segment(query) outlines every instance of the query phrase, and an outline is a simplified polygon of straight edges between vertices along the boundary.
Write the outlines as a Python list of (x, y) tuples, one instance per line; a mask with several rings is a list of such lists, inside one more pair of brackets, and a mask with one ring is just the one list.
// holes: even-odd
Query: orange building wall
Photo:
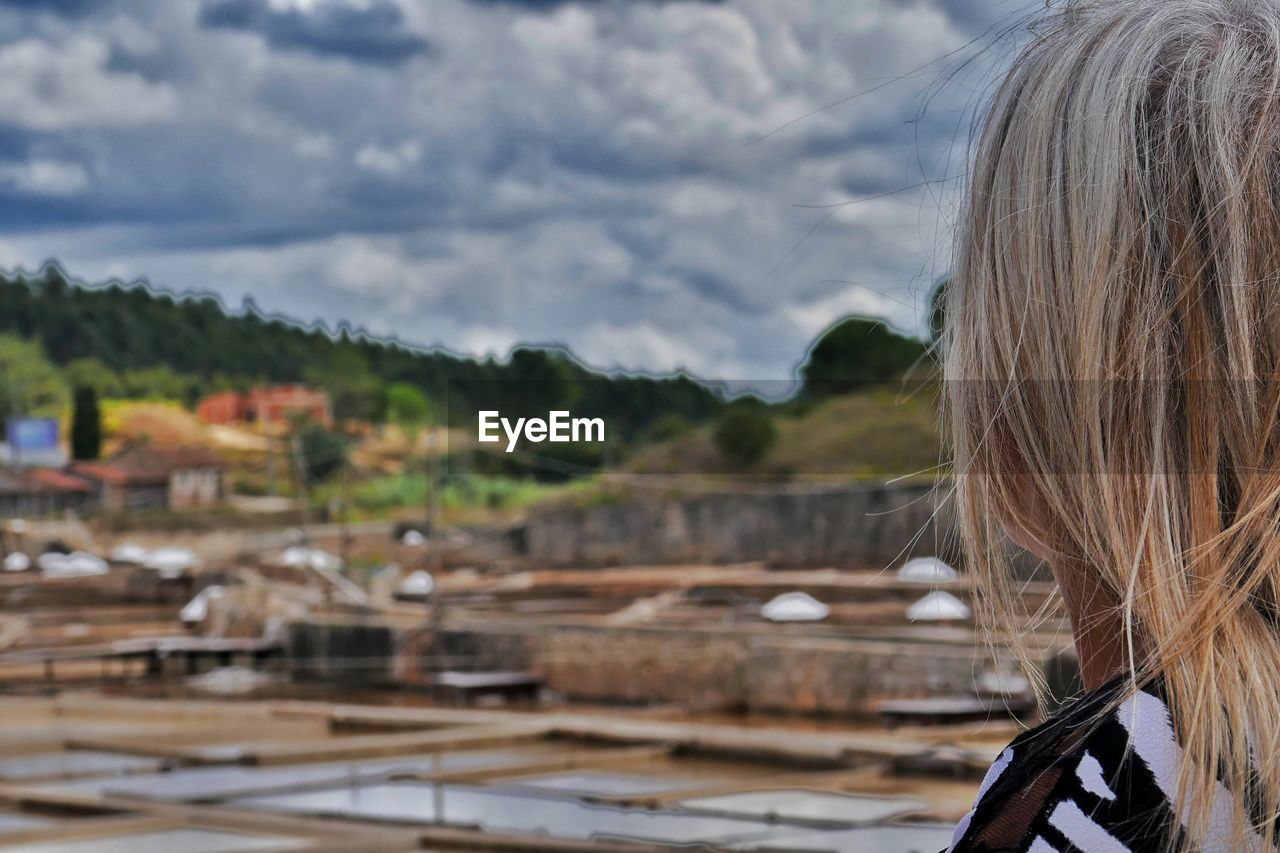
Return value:
[(206, 423), (223, 425), (248, 421), (274, 424), (282, 422), (293, 414), (300, 413), (327, 426), (332, 425), (332, 411), (329, 396), (324, 390), (300, 385), (281, 385), (256, 387), (247, 394), (232, 392), (222, 392), (205, 397), (197, 404), (197, 415)]
[(207, 396), (200, 400), (197, 406), (197, 415), (204, 423), (225, 425), (245, 420), (245, 403), (244, 396), (233, 391), (226, 391)]

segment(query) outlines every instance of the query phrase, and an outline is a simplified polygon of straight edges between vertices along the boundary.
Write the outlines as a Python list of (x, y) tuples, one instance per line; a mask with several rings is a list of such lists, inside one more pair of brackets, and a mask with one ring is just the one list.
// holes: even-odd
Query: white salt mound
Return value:
[(807, 593), (801, 592), (790, 592), (779, 595), (761, 607), (760, 613), (765, 619), (775, 622), (804, 622), (821, 621), (829, 615), (830, 608)]
[(47, 577), (74, 577), (97, 576), (107, 574), (109, 569), (108, 563), (100, 558), (83, 551), (78, 551), (65, 555), (54, 552), (44, 553), (37, 558), (37, 565)]
[(955, 579), (959, 574), (954, 568), (936, 557), (918, 557), (909, 560), (897, 571), (898, 580), (913, 582), (930, 583)]
[(424, 598), (432, 594), (434, 590), (434, 579), (431, 574), (424, 570), (417, 570), (408, 575), (399, 585), (397, 589), (398, 594), (409, 597), (419, 597)]
[(126, 542), (119, 545), (111, 552), (110, 557), (112, 561), (124, 563), (139, 564), (145, 563), (150, 555), (146, 549), (134, 543), (130, 543)]
[(970, 608), (954, 595), (944, 591), (933, 591), (907, 608), (907, 616), (910, 621), (968, 621), (972, 614)]
[(179, 619), (185, 624), (197, 624), (203, 621), (208, 615), (210, 602), (215, 599), (221, 598), (225, 592), (224, 587), (217, 585), (211, 585), (202, 590), (182, 608), (179, 614)]
[(186, 571), (196, 566), (198, 561), (193, 551), (184, 547), (162, 547), (151, 552), (142, 563), (146, 568), (156, 571), (163, 577), (171, 578), (180, 576)]

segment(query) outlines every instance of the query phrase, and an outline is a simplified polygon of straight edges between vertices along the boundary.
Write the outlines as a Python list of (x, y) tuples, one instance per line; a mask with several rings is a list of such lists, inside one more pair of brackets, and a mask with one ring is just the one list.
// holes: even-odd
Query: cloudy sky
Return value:
[(503, 355), (517, 342), (564, 344), (594, 366), (659, 371), (684, 368), (714, 379), (784, 379), (821, 328), (848, 312), (868, 313), (916, 332), (928, 290), (947, 265), (947, 219), (954, 206), (973, 110), (1018, 36), (1003, 33), (1039, 5), (1033, 0), (309, 0), (0, 0), (0, 267), (33, 269), (52, 257), (85, 281), (145, 278), (158, 288), (214, 291), (236, 310), (249, 295), (261, 308), (331, 325), (342, 320), (415, 343)]

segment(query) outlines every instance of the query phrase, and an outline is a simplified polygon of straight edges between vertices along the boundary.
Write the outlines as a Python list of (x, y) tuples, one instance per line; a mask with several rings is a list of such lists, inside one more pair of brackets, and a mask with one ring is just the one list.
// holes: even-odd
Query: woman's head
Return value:
[(1130, 632), (1134, 671), (1163, 676), (1180, 736), (1195, 768), (1184, 780), (1193, 834), (1204, 821), (1217, 767), (1228, 786), (1273, 818), (1280, 803), (1280, 761), (1263, 762), (1257, 780), (1249, 777), (1250, 754), (1280, 755), (1280, 0), (1116, 0), (1070, 4), (1039, 26), (995, 95), (977, 143), (946, 312), (945, 361), (955, 453), (957, 509), (971, 563), (1000, 614), (1013, 613), (1000, 535), (1006, 530), (1057, 560), (1089, 572), (1115, 602)]

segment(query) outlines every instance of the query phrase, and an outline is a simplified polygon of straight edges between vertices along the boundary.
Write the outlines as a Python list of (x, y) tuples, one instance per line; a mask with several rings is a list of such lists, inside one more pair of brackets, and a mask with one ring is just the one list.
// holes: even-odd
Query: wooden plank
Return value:
[(526, 836), (498, 834), (487, 831), (445, 827), (430, 827), (417, 831), (423, 847), (430, 849), (493, 851), (493, 853), (597, 853), (669, 853), (672, 847), (641, 842), (591, 840), (579, 841), (556, 839), (544, 836)]
[(687, 799), (783, 788), (802, 788), (810, 790), (848, 793), (846, 785), (866, 778), (868, 772), (882, 772), (888, 765), (877, 762), (851, 770), (811, 771), (777, 774), (736, 779), (710, 780), (696, 787), (646, 794), (592, 795), (590, 801), (615, 805), (633, 805), (655, 808)]
[(1025, 717), (1036, 709), (1036, 702), (1030, 697), (1007, 697), (1000, 699), (986, 699), (973, 696), (885, 700), (875, 703), (875, 708), (890, 730), (903, 725), (913, 724), (924, 726), (935, 724), (950, 724)]
[(586, 768), (607, 768), (611, 770), (652, 763), (670, 756), (670, 748), (665, 746), (643, 746), (617, 749), (574, 750), (530, 757), (528, 761), (513, 762), (503, 765), (464, 769), (433, 774), (414, 774), (414, 777), (428, 781), (465, 783), (501, 780), (509, 777), (537, 775)]
[[(175, 716), (196, 719), (214, 715), (233, 725), (267, 717), (281, 722), (307, 720), (330, 726), (347, 724), (390, 729), (391, 733), (243, 744), (238, 751), (165, 748), (143, 753), (188, 760), (214, 762), (259, 760), (274, 763), (394, 754), (517, 742), (549, 735), (622, 744), (675, 744), (687, 749), (722, 755), (837, 767), (879, 758), (908, 758), (926, 755), (937, 742), (951, 739), (952, 731), (939, 732), (935, 739), (916, 731), (906, 738), (874, 733), (798, 731), (781, 727), (746, 728), (727, 724), (692, 723), (561, 712), (535, 714), (503, 710), (361, 706), (306, 702), (227, 703), (97, 699), (98, 716), (124, 715), (146, 719), (173, 711)], [(91, 703), (84, 698), (76, 711), (87, 714)]]
[(741, 726), (641, 719), (632, 719), (560, 712), (534, 715), (525, 712), (431, 708), (388, 708), (364, 706), (323, 706), (312, 703), (282, 703), (275, 706), (276, 713), (286, 717), (322, 717), (373, 726), (383, 723), (399, 728), (415, 725), (454, 725), (469, 721), (479, 724), (496, 725), (534, 719), (549, 725), (552, 736), (618, 743), (665, 743), (711, 754), (835, 767), (862, 763), (867, 759), (916, 756), (927, 753), (931, 746), (928, 737), (897, 738), (879, 733), (811, 732), (778, 727), (745, 728)]
[(176, 753), (182, 760), (196, 764), (237, 763), (267, 765), (383, 757), (461, 748), (473, 749), (511, 745), (544, 738), (549, 730), (549, 726), (525, 723), (496, 726), (477, 726), (404, 733), (360, 735), (312, 740), (250, 742), (226, 747), (197, 748)]
[(3, 846), (25, 843), (70, 841), (91, 838), (99, 836), (123, 835), (181, 828), (183, 824), (170, 816), (147, 814), (130, 814), (99, 818), (79, 818), (45, 827), (4, 833)]
[(81, 715), (101, 719), (104, 715), (142, 719), (159, 717), (168, 720), (184, 718), (206, 718), (225, 721), (230, 718), (249, 720), (269, 718), (274, 715), (270, 703), (245, 701), (109, 698), (96, 693), (70, 692), (59, 693), (55, 700), (55, 712), (60, 715)]
[[(161, 727), (148, 731), (139, 731), (135, 734), (96, 736), (68, 736), (68, 732), (63, 733), (60, 745), (65, 748), (122, 753), (185, 762), (193, 749), (193, 741), (201, 745), (194, 749), (224, 750), (219, 744), (241, 744), (246, 736), (246, 726), (233, 723), (208, 726), (194, 726), (189, 723)], [(313, 742), (318, 739), (327, 739), (327, 728), (313, 723), (291, 726), (281, 720), (255, 723), (251, 731), (254, 737), (263, 742), (272, 739)]]
[[(81, 791), (25, 790), (11, 786), (0, 786), (0, 799), (26, 805), (33, 810), (62, 811), (69, 809), (91, 809), (97, 814), (117, 810), (120, 817), (87, 818), (81, 817), (53, 827), (34, 829), (26, 832), (40, 835), (41, 840), (59, 840), (156, 829), (193, 828), (289, 837), (311, 842), (306, 849), (315, 853), (350, 853), (353, 849), (366, 853), (401, 853), (418, 848), (418, 835), (415, 829), (389, 827), (372, 823), (334, 819), (320, 822), (309, 816), (292, 815), (233, 808), (103, 797)], [(20, 836), (16, 833), (4, 835), (3, 844), (7, 845)]]
[(722, 725), (673, 723), (656, 721), (612, 721), (596, 719), (556, 718), (554, 735), (622, 742), (668, 742), (690, 751), (731, 757), (815, 766), (837, 767), (860, 763), (870, 758), (917, 755), (928, 750), (929, 745), (916, 740), (898, 739), (875, 734), (797, 732), (779, 728), (746, 728)]

